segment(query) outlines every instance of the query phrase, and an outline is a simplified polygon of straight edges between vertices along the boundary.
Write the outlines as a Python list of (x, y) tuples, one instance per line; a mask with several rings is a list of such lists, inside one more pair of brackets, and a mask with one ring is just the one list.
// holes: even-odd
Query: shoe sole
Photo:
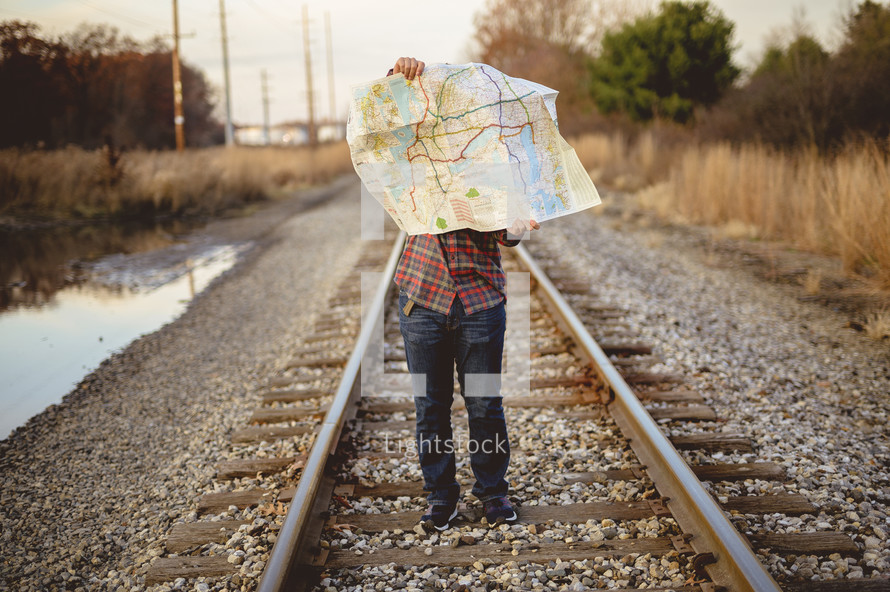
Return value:
[(498, 517), (494, 523), (488, 522), (487, 518), (486, 521), (490, 527), (494, 527), (505, 523), (510, 524), (514, 523), (518, 520), (518, 516), (514, 509), (512, 516), (508, 518), (502, 516)]
[(440, 532), (448, 529), (451, 525), (451, 521), (457, 517), (458, 513), (457, 507), (448, 519), (445, 525), (441, 526), (436, 526), (431, 519), (421, 522), (422, 526), (427, 530), (435, 530)]

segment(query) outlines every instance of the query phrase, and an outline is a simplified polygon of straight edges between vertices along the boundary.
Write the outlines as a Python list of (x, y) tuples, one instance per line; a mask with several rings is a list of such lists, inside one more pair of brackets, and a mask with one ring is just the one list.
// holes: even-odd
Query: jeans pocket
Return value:
[(440, 324), (435, 317), (437, 313), (415, 304), (407, 316), (404, 311), (406, 305), (409, 301), (407, 294), (399, 294), (399, 329), (406, 343), (421, 346), (428, 346), (437, 343), (442, 339), (441, 335)]
[(506, 326), (506, 317), (504, 305), (502, 303), (496, 306), (465, 317), (461, 323), (463, 331), (463, 339), (470, 344), (479, 344), (502, 340)]

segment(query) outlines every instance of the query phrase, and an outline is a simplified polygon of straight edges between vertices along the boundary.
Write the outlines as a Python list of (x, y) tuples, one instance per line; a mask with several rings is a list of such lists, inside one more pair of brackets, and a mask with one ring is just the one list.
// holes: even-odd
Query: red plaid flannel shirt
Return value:
[(443, 314), (449, 314), (455, 295), (459, 297), (467, 315), (494, 307), (504, 299), (506, 279), (502, 266), (498, 244), (514, 246), (521, 241), (508, 239), (506, 231), (482, 232), (464, 229), (437, 235), (426, 234), (409, 236), (395, 274), (395, 282), (416, 304)]

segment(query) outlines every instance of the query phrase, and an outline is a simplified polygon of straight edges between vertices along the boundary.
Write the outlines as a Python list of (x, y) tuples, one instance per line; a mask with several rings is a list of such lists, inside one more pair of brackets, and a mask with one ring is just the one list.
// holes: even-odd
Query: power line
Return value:
[(20, 17), (31, 20), (35, 20), (38, 18), (32, 13), (17, 10), (4, 7), (0, 9), (0, 13), (8, 13)]
[(106, 9), (105, 7), (98, 6), (87, 0), (78, 0), (79, 3), (91, 9), (128, 22), (140, 26), (146, 26), (154, 28), (165, 28), (165, 26), (160, 23), (154, 23), (135, 17)]
[(295, 32), (296, 27), (296, 23), (292, 23), (289, 19), (283, 18), (268, 11), (260, 6), (253, 0), (245, 0), (246, 3), (251, 6), (254, 10), (274, 23), (276, 26), (289, 33)]

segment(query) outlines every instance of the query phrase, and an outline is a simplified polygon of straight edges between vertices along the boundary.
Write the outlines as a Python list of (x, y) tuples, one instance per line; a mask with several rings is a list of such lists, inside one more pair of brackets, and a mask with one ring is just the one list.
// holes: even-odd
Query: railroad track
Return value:
[[(288, 368), (259, 391), (263, 405), (231, 439), (241, 458), (221, 463), (217, 477), (223, 491), (202, 496), (197, 511), (212, 518), (178, 523), (168, 536), (168, 556), (156, 558), (146, 575), (147, 584), (193, 578), (266, 591), (370, 585), (383, 591), (401, 576), (404, 586), (462, 589), (539, 589), (658, 586), (691, 590), (889, 590), (887, 580), (850, 580), (778, 584), (767, 571), (756, 551), (788, 555), (857, 556), (862, 552), (846, 534), (829, 532), (786, 534), (736, 529), (734, 518), (779, 514), (794, 516), (819, 512), (803, 496), (786, 494), (713, 498), (706, 482), (784, 479), (782, 467), (768, 462), (687, 464), (683, 450), (699, 456), (740, 450), (756, 454), (747, 435), (719, 432), (719, 417), (698, 394), (683, 387), (683, 377), (656, 371), (660, 358), (621, 323), (624, 312), (597, 301), (592, 287), (545, 253), (538, 263), (524, 247), (503, 250), (507, 272), (529, 272), (533, 289), (527, 296), (513, 291), (522, 282), (511, 278), (508, 317), (508, 374), (510, 348), (525, 341), (531, 360), (527, 388), (505, 386), (504, 401), (514, 460), (508, 475), (521, 516), (518, 525), (482, 528), (478, 504), (464, 503), (455, 529), (431, 535), (415, 528), (425, 503), (417, 464), (408, 450), (413, 439), (413, 402), (409, 396), (379, 397), (366, 395), (404, 393), (405, 365), (390, 288), (402, 241), (368, 249)], [(455, 397), (456, 439), (465, 434), (466, 420)], [(382, 271), (375, 280), (359, 288), (362, 271)], [(464, 455), (458, 454), (459, 478), (471, 479)], [(363, 294), (365, 311), (361, 323), (358, 319)], [(698, 424), (683, 435), (681, 426)]]

